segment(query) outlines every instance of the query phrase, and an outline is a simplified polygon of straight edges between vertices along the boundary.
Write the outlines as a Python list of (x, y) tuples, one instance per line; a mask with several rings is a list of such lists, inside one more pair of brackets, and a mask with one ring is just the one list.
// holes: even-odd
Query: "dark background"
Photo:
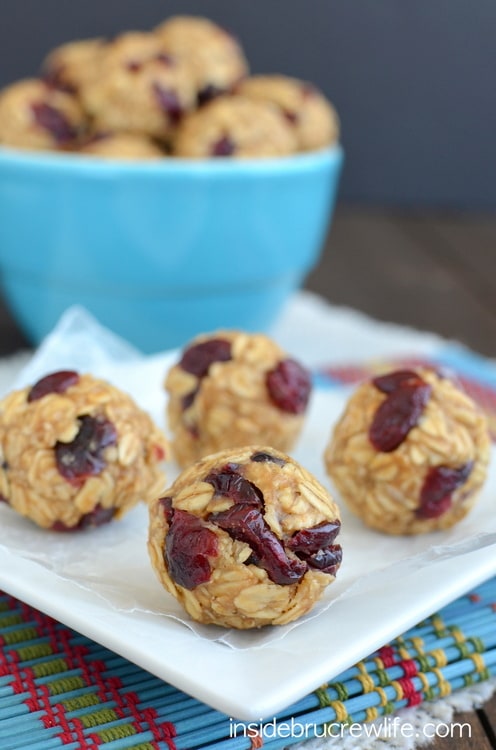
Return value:
[(169, 15), (180, 13), (207, 15), (232, 30), (243, 42), (254, 72), (282, 72), (311, 80), (322, 88), (335, 104), (342, 120), (342, 139), (347, 158), (340, 191), (341, 202), (377, 206), (496, 210), (496, 95), (494, 85), (496, 66), (496, 0), (275, 0), (252, 2), (248, 0), (87, 0), (78, 3), (65, 0), (0, 0), (0, 85), (35, 73), (48, 49), (70, 39), (98, 35), (112, 35), (121, 30), (152, 27)]

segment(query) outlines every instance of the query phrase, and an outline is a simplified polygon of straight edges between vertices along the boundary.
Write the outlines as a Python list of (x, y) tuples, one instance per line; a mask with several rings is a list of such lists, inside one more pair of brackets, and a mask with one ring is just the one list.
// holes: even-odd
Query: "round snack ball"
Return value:
[(79, 151), (83, 154), (106, 159), (141, 160), (159, 159), (165, 157), (165, 153), (153, 141), (146, 137), (137, 134), (127, 133), (106, 133), (96, 135), (88, 141)]
[(169, 397), (168, 406), (168, 422), (173, 435), (172, 447), (177, 461), (183, 467), (206, 455), (225, 449), (263, 442), (281, 450), (290, 450), (301, 430), (311, 390), (310, 374), (267, 336), (236, 331), (220, 331), (213, 334), (196, 337), (183, 352), (180, 360), (168, 373), (165, 384)]
[(78, 101), (73, 95), (50, 86), (44, 81), (37, 79), (27, 79), (10, 85), (0, 93), (0, 143), (13, 147), (37, 150), (69, 149), (73, 146), (85, 125), (85, 116)]
[(0, 495), (13, 509), (42, 527), (59, 531), (69, 531), (100, 525), (121, 516), (140, 500), (149, 501), (164, 488), (164, 476), (158, 465), (165, 457), (167, 446), (166, 440), (147, 414), (138, 408), (131, 397), (104, 381), (72, 371), (59, 371), (46, 376), (30, 387), (12, 392), (0, 402)]
[(272, 104), (239, 96), (226, 96), (214, 100), (200, 109), (186, 116), (178, 128), (173, 146), (175, 155), (189, 158), (226, 157), (250, 158), (283, 156), (293, 153), (296, 149), (296, 142), (292, 127)]
[(155, 33), (159, 36), (168, 51), (173, 55), (185, 60), (189, 64), (194, 82), (198, 104), (201, 105), (222, 93), (229, 92), (248, 72), (248, 64), (241, 48), (235, 38), (219, 26), (206, 18), (186, 16), (176, 16), (166, 21), (155, 29)]
[(73, 41), (59, 46), (50, 52), (43, 63), (43, 73), (45, 80), (56, 87), (76, 94), (79, 89), (93, 79), (99, 73), (101, 59), (107, 42), (101, 38)]
[(121, 35), (106, 46), (98, 76), (80, 89), (85, 108), (93, 117), (96, 130), (124, 131), (144, 134), (161, 139), (166, 139), (184, 113), (195, 105), (195, 92), (187, 64), (167, 53), (157, 35), (140, 32), (129, 32)]
[(391, 534), (415, 534), (449, 528), (464, 518), (473, 506), (486, 477), (490, 451), (490, 441), (486, 418), (472, 400), (451, 380), (432, 370), (396, 370), (371, 380), (359, 386), (350, 399), (324, 454), (327, 470), (348, 507), (370, 527)]
[(337, 143), (339, 136), (339, 121), (336, 111), (327, 99), (312, 84), (292, 78), (280, 75), (261, 75), (251, 77), (241, 82), (237, 89), (237, 93), (252, 99), (270, 102), (279, 107), (288, 122), (292, 127), (297, 140), (298, 150), (307, 151), (319, 149)]
[(307, 471), (286, 455), (267, 447), (252, 446), (221, 452), (207, 457), (183, 472), (163, 497), (150, 504), (149, 551), (152, 565), (161, 583), (184, 607), (191, 617), (199, 622), (243, 629), (287, 623), (307, 613), (334, 579), (342, 558), (341, 547), (334, 542), (340, 530), (339, 510), (326, 489)]

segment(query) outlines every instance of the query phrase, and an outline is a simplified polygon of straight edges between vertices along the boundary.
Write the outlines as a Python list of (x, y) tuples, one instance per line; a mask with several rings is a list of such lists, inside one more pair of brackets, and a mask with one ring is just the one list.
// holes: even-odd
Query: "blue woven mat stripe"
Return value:
[(311, 736), (330, 721), (368, 721), (402, 707), (433, 699), (496, 674), (496, 579), (492, 579), (425, 620), (361, 662), (257, 728), (250, 728), (190, 697), (103, 647), (6, 594), (0, 598), (0, 750), (84, 750), (103, 747), (107, 750), (193, 750), (198, 747), (213, 750), (252, 750), (261, 746), (275, 750), (302, 739), (297, 732), (289, 736), (274, 736), (272, 721), (295, 722)]

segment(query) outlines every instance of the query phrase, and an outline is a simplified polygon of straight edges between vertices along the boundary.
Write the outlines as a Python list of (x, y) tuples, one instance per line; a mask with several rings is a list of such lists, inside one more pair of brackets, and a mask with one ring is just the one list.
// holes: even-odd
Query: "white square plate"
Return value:
[[(188, 627), (177, 619), (184, 616), (176, 603), (159, 585), (149, 564), (146, 551), (147, 520), (145, 508), (136, 508), (122, 520), (91, 532), (72, 535), (41, 531), (6, 507), (0, 507), (0, 588), (45, 612), (233, 718), (256, 721), (273, 716), (445, 604), (496, 573), (496, 521), (493, 509), (496, 492), (496, 469), (494, 463), (480, 501), (469, 517), (449, 532), (409, 539), (390, 537), (370, 531), (343, 509), (342, 544), (345, 558), (336, 582), (328, 588), (324, 600), (312, 614), (293, 626), (246, 633), (225, 633), (221, 628)], [(130, 392), (158, 423), (163, 423), (165, 401), (161, 383), (172, 356), (164, 355), (143, 359), (76, 314), (76, 324), (62, 325), (22, 374), (18, 383), (31, 382), (51, 369), (71, 366), (89, 370)], [(305, 428), (294, 455), (327, 486), (321, 456), (333, 425), (344, 405), (349, 392), (347, 388), (317, 389)], [(364, 322), (351, 321), (350, 333), (363, 331)], [(172, 480), (174, 470), (171, 465), (168, 474)]]

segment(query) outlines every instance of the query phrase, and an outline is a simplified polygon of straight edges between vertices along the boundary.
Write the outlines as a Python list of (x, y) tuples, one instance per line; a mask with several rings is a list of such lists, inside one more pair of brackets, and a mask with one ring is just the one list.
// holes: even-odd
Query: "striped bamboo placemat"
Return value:
[[(105, 648), (7, 594), (0, 594), (0, 750), (82, 750), (100, 748), (107, 750), (194, 750), (201, 747), (210, 750), (251, 750), (263, 746), (272, 750), (301, 740), (301, 733), (265, 736), (263, 726), (244, 732), (242, 724), (194, 699)], [(485, 680), (496, 673), (496, 581), (495, 577), (439, 611), (393, 641), (268, 721), (296, 722), (311, 736), (331, 722), (366, 722), (404, 707), (445, 696), (457, 689)]]

